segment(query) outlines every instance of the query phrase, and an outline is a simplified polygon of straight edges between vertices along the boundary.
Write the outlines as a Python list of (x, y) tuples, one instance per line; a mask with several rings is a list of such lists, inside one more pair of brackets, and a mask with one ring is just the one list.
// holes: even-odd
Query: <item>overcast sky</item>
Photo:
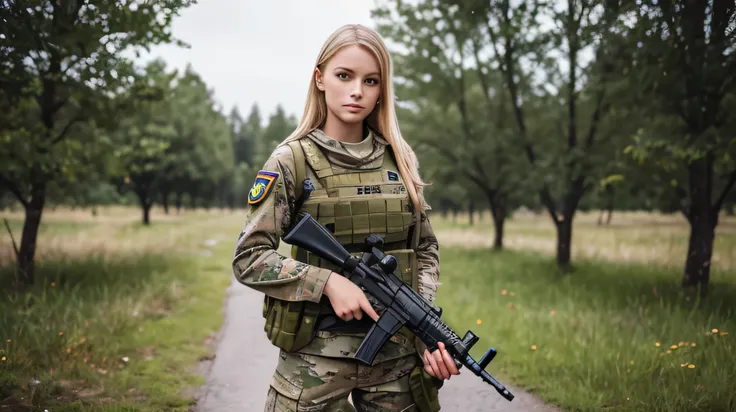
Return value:
[(189, 49), (172, 46), (153, 47), (150, 55), (142, 56), (141, 63), (156, 57), (164, 58), (170, 68), (184, 69), (189, 62), (215, 93), (215, 97), (227, 113), (236, 105), (245, 118), (255, 101), (259, 104), (263, 121), (281, 104), (287, 113), (301, 117), (312, 69), (322, 44), (332, 32), (344, 24), (357, 23), (374, 28), (369, 12), (374, 5), (374, 0), (199, 0), (199, 3), (183, 11), (172, 23), (172, 34), (190, 45)]

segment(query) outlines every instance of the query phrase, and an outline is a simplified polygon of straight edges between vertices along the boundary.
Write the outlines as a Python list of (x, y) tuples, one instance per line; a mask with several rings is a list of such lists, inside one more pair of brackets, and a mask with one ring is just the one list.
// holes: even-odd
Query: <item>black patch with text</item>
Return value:
[(379, 185), (374, 185), (370, 186), (366, 186), (358, 187), (357, 190), (357, 194), (360, 195), (379, 194), (381, 193), (381, 189)]

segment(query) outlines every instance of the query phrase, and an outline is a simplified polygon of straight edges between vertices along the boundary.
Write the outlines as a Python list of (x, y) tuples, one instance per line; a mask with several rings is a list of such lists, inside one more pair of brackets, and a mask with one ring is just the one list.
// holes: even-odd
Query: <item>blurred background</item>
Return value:
[(0, 410), (186, 410), (194, 404), (203, 372), (196, 367), (212, 358), (214, 338), (223, 321), (222, 302), (230, 283), (232, 250), (245, 218), (247, 191), (272, 149), (297, 126), (318, 51), (331, 32), (346, 23), (359, 23), (380, 31), (392, 54), (399, 120), (404, 136), (417, 153), (442, 257), (439, 302), (451, 327), (474, 330), (482, 338), (478, 350), (493, 344), (504, 352), (494, 364), (499, 376), (566, 410), (736, 411), (736, 347), (732, 338), (736, 292), (736, 6), (732, 0), (558, 0), (296, 1), (261, 2), (226, 0), (0, 0), (0, 287)]

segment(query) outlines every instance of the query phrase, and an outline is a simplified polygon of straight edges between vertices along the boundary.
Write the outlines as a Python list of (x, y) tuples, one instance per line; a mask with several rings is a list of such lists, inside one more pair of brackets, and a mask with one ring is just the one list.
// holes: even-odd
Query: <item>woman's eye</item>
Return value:
[(368, 79), (365, 81), (370, 82), (368, 83), (374, 85), (378, 84), (378, 81), (375, 79)]
[(337, 74), (337, 77), (344, 80), (345, 79), (346, 79), (348, 75), (345, 73), (341, 73)]

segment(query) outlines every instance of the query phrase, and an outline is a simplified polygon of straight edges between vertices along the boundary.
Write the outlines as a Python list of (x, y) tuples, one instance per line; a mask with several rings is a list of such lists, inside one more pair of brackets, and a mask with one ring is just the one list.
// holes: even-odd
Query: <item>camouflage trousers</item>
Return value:
[[(297, 353), (287, 353), (282, 350), (267, 396), (265, 412), (365, 412), (417, 412), (409, 384), (409, 377), (411, 372), (419, 362), (419, 356), (413, 355), (386, 361), (370, 366), (349, 358), (333, 358)], [(351, 394), (353, 405), (347, 400)]]

